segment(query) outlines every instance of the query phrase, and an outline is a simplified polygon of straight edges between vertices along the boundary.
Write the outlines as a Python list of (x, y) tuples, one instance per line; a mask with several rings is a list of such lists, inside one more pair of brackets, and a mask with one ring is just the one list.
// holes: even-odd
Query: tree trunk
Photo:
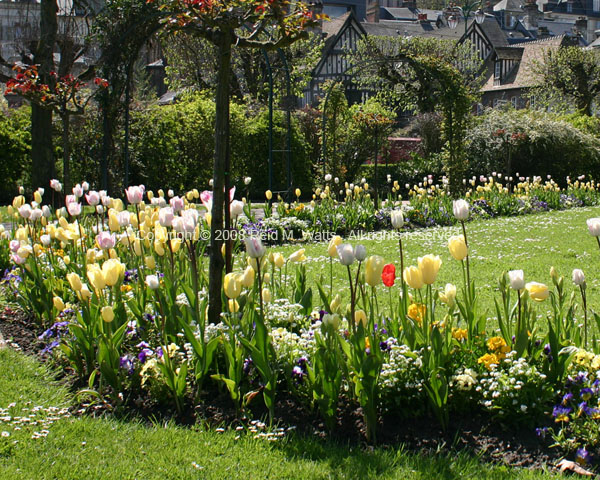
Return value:
[[(33, 189), (40, 187), (47, 188), (51, 179), (55, 176), (55, 165), (52, 141), (52, 111), (32, 103), (31, 118), (32, 150), (32, 171), (31, 180)], [(56, 0), (41, 0), (40, 11), (40, 38), (34, 56), (34, 63), (39, 65), (38, 72), (43, 83), (51, 85), (54, 80), (49, 73), (54, 69), (53, 50), (56, 41), (57, 27), (57, 5)]]
[(231, 46), (232, 32), (224, 32), (218, 40), (218, 64), (216, 102), (215, 137), (215, 148), (213, 174), (213, 196), (211, 228), (209, 274), (209, 296), (208, 319), (211, 323), (218, 323), (223, 308), (222, 301), (222, 274), (224, 262), (221, 250), (222, 244), (223, 216), (225, 200), (225, 177), (228, 173), (226, 169), (228, 163), (229, 125), (229, 80), (231, 68)]
[(108, 178), (108, 163), (111, 150), (112, 138), (111, 116), (109, 111), (112, 107), (109, 100), (108, 95), (105, 96), (102, 108), (103, 128), (102, 148), (100, 169), (101, 181), (101, 189), (109, 191)]
[(69, 192), (71, 187), (70, 176), (70, 144), (69, 140), (70, 124), (70, 115), (67, 111), (61, 115), (61, 119), (63, 124), (62, 141), (63, 145), (63, 178), (64, 192)]

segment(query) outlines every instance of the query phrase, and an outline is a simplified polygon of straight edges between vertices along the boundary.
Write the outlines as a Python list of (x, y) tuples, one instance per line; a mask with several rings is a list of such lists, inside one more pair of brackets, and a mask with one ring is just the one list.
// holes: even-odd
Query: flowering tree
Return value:
[[(8, 80), (6, 84), (7, 88), (6, 93), (11, 93), (19, 95), (29, 100), (32, 104), (44, 109), (55, 112), (60, 116), (63, 126), (62, 138), (63, 142), (63, 181), (66, 192), (70, 186), (70, 148), (69, 139), (70, 119), (71, 115), (82, 115), (87, 104), (93, 97), (92, 93), (85, 94), (84, 89), (89, 85), (70, 74), (60, 77), (52, 70), (49, 75), (52, 80), (49, 84), (43, 82), (36, 66), (26, 67), (15, 66), (16, 75), (14, 79)], [(93, 84), (102, 89), (108, 88), (108, 82), (104, 79), (96, 77)]]
[[(229, 201), (224, 192), (230, 189), (229, 138), (229, 113), (232, 48), (256, 48), (268, 50), (285, 47), (308, 36), (307, 28), (316, 25), (319, 18), (310, 11), (308, 5), (300, 1), (288, 0), (150, 0), (160, 3), (160, 7), (166, 14), (166, 26), (168, 30), (188, 32), (205, 39), (217, 47), (217, 74), (215, 140), (215, 149), (213, 171), (213, 193), (210, 253), (209, 320), (217, 323), (222, 310), (221, 288), (224, 262), (221, 253), (221, 230), (230, 224)], [(226, 263), (229, 268), (231, 260), (231, 245), (228, 241), (226, 252)]]

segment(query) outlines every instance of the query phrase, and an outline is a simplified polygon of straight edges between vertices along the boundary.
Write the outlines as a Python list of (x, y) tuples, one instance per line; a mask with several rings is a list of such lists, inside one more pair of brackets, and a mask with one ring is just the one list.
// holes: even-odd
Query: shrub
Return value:
[[(600, 174), (600, 140), (586, 132), (578, 129), (571, 123), (558, 119), (553, 115), (537, 112), (493, 109), (486, 112), (467, 132), (469, 167), (471, 175), (484, 174), (495, 171), (513, 176), (517, 171), (521, 176), (550, 175), (557, 180), (564, 181), (565, 177), (585, 174), (598, 178)], [(511, 167), (509, 172), (508, 164), (509, 155)]]
[(18, 190), (19, 185), (29, 186), (31, 162), (30, 153), (31, 138), (30, 121), (30, 108), (26, 106), (15, 110), (4, 109), (0, 118), (0, 177), (2, 181), (0, 185), (0, 203), (10, 202)]

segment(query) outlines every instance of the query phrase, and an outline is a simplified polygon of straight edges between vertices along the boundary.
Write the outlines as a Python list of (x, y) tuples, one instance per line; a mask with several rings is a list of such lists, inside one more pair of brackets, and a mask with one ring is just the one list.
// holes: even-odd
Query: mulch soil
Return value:
[[(539, 468), (556, 465), (561, 457), (559, 449), (551, 449), (537, 437), (533, 428), (511, 428), (495, 423), (481, 411), (451, 419), (448, 430), (442, 431), (434, 418), (416, 418), (400, 419), (390, 416), (381, 418), (378, 433), (378, 442), (381, 447), (402, 444), (407, 451), (420, 454), (454, 454), (459, 451), (466, 451), (476, 455), (483, 461), (527, 468)], [(174, 412), (158, 405), (150, 398), (125, 399), (123, 405), (116, 409), (110, 404), (80, 404), (73, 408), (75, 412), (96, 415), (110, 413), (116, 415), (134, 416), (154, 422), (159, 418), (172, 418), (183, 424), (191, 425), (199, 422), (216, 427), (232, 428), (252, 425), (249, 418), (238, 418), (226, 392), (212, 391), (205, 396), (205, 400), (194, 408), (189, 408), (185, 415), (177, 417)], [(278, 396), (276, 408), (276, 423), (283, 428), (291, 427), (303, 435), (314, 435), (339, 441), (344, 444), (365, 445), (365, 429), (360, 408), (355, 408), (351, 402), (342, 400), (338, 415), (338, 424), (332, 433), (328, 433), (320, 418), (308, 410), (291, 395), (284, 393)], [(28, 315), (8, 308), (0, 309), (0, 332), (9, 346), (44, 361), (48, 361), (48, 355), (43, 352), (45, 345), (38, 338), (43, 331)], [(253, 418), (266, 417), (266, 412), (261, 406), (261, 394), (251, 404)], [(66, 371), (62, 380), (71, 384), (75, 391), (78, 387), (72, 374)]]

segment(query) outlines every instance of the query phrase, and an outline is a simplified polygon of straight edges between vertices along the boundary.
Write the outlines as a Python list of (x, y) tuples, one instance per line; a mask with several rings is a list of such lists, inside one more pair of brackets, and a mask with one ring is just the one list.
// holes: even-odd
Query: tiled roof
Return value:
[(338, 33), (348, 18), (352, 14), (349, 10), (348, 12), (341, 16), (328, 21), (324, 21), (322, 25), (322, 30), (325, 35), (326, 33), (326, 39), (327, 39), (338, 34)]
[[(489, 76), (482, 89), (483, 92), (490, 92), (511, 89), (531, 87), (537, 85), (539, 81), (535, 72), (535, 65), (543, 60), (545, 52), (551, 49), (558, 49), (565, 41), (565, 36), (560, 36), (556, 37), (551, 37), (547, 39), (525, 42), (517, 46), (508, 48), (522, 51), (519, 64), (508, 75), (503, 81), (501, 85), (494, 86), (494, 72), (493, 65), (488, 65)], [(515, 52), (515, 60), (517, 54)]]
[(378, 23), (361, 22), (361, 24), (368, 35), (381, 36), (406, 36), (433, 37), (447, 39), (459, 40), (462, 36), (464, 32), (464, 28), (451, 29), (445, 25), (438, 28), (435, 23), (425, 22), (415, 22), (385, 21), (383, 20)]

